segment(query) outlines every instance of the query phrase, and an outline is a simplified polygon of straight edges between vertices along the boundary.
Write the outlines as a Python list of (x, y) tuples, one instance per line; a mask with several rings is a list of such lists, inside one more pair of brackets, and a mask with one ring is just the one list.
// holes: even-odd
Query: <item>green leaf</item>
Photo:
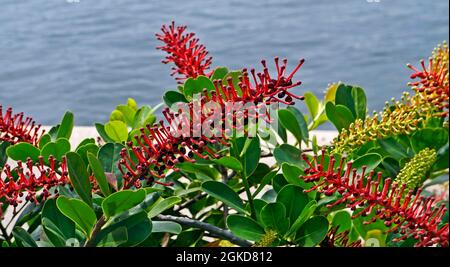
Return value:
[(247, 139), (248, 145), (243, 149), (242, 154), (244, 174), (248, 178), (255, 170), (258, 164), (260, 158), (261, 152), (260, 142), (258, 137), (254, 137), (250, 139)]
[(366, 117), (367, 105), (367, 99), (363, 88), (359, 87), (353, 87), (351, 92), (355, 107), (355, 117), (360, 119), (364, 121)]
[(94, 212), (92, 208), (82, 201), (77, 199), (71, 199), (61, 196), (57, 199), (56, 204), (58, 208), (62, 213), (73, 221), (80, 228), (88, 239), (94, 226), (96, 222), (96, 217)]
[(433, 167), (434, 170), (441, 170), (449, 167), (449, 143), (447, 142), (448, 143), (437, 151), (437, 159)]
[(6, 153), (6, 149), (12, 144), (8, 143), (10, 142), (4, 141), (1, 143), (0, 144), (0, 169), (3, 169), (4, 166), (7, 161), (8, 157)]
[(177, 196), (171, 196), (161, 201), (156, 203), (150, 210), (148, 213), (148, 217), (151, 218), (152, 218), (160, 214), (164, 211), (171, 208), (178, 203), (181, 202), (181, 198)]
[(126, 124), (131, 126), (133, 124), (136, 111), (136, 110), (127, 105), (118, 105), (117, 107), (116, 105), (116, 110), (120, 111), (123, 114)]
[(133, 129), (139, 129), (148, 125), (152, 126), (155, 122), (156, 121), (156, 117), (153, 113), (151, 108), (148, 106), (143, 106), (136, 112), (133, 120), (133, 124), (132, 125)]
[(152, 233), (167, 233), (176, 234), (176, 235), (181, 233), (182, 229), (181, 225), (177, 223), (169, 221), (153, 221), (153, 226)]
[(258, 241), (262, 238), (265, 233), (264, 229), (255, 221), (251, 218), (240, 215), (228, 215), (226, 223), (231, 232), (237, 236), (243, 239), (247, 240)]
[(312, 186), (308, 183), (305, 183), (301, 177), (300, 176), (304, 175), (304, 171), (300, 168), (294, 165), (289, 164), (287, 163), (283, 163), (282, 166), (282, 172), (284, 177), (288, 183), (299, 186), (303, 189), (308, 189)]
[(311, 118), (315, 118), (319, 113), (320, 102), (319, 101), (315, 95), (311, 92), (305, 92), (304, 97), (305, 98), (304, 100), (307, 106), (308, 110), (311, 115)]
[(404, 147), (392, 137), (387, 137), (389, 138), (382, 139), (378, 139), (377, 142), (391, 157), (397, 160), (401, 160), (403, 158), (409, 158), (408, 154)]
[(346, 107), (342, 105), (336, 105), (336, 106), (331, 102), (327, 102), (325, 109), (326, 110), (326, 114), (329, 120), (334, 124), (336, 128), (339, 132), (343, 129), (348, 129), (351, 123), (355, 120), (353, 116), (351, 111)]
[(136, 102), (133, 98), (128, 98), (127, 101), (127, 106), (136, 111), (138, 110), (138, 106)]
[(307, 123), (304, 116), (301, 112), (301, 111), (291, 106), (288, 106), (287, 109), (293, 113), (300, 128), (302, 140), (306, 143), (308, 143), (309, 137), (309, 133)]
[(297, 230), (313, 215), (318, 206), (318, 204), (316, 200), (311, 200), (304, 208), (301, 213), (294, 222), (286, 235), (286, 236), (290, 236), (296, 233)]
[(303, 224), (297, 232), (296, 237), (296, 241), (299, 246), (306, 247), (313, 247), (320, 243), (326, 236), (328, 229), (328, 223), (327, 219), (323, 216), (314, 216)]
[(128, 235), (127, 228), (125, 227), (118, 227), (106, 235), (101, 241), (97, 243), (96, 247), (117, 247), (122, 244), (127, 242), (128, 240)]
[(105, 197), (110, 196), (111, 192), (107, 178), (104, 171), (104, 166), (103, 168), (102, 164), (98, 158), (93, 154), (89, 152), (88, 151), (87, 157), (89, 162), (89, 166), (90, 166), (93, 172), (94, 176), (101, 191)]
[(242, 213), (246, 213), (242, 200), (236, 192), (232, 190), (229, 186), (220, 182), (214, 181), (207, 181), (202, 184), (202, 189), (207, 193), (213, 197), (223, 202), (232, 208), (236, 209), (237, 211)]
[(276, 171), (274, 171), (267, 173), (261, 180), (261, 181), (258, 187), (253, 194), (253, 197), (255, 197), (263, 190), (266, 185), (270, 183), (277, 173)]
[(113, 110), (110, 114), (109, 119), (109, 121), (121, 121), (126, 123), (126, 121), (124, 115), (121, 111), (117, 110)]
[(382, 162), (383, 158), (379, 154), (373, 153), (369, 153), (358, 158), (354, 161), (352, 165), (352, 169), (356, 168), (357, 172), (357, 174), (361, 174), (362, 168), (364, 166), (366, 166), (366, 170), (365, 173), (367, 174), (372, 170), (373, 170)]
[(45, 145), (42, 149), (41, 151), (41, 155), (44, 159), (44, 160), (47, 164), (49, 163), (48, 159), (51, 154), (56, 160), (61, 161), (63, 156), (68, 152), (70, 151), (71, 146), (69, 141), (65, 138), (60, 138), (55, 141), (57, 142), (50, 142)]
[(72, 112), (68, 111), (67, 111), (64, 116), (58, 129), (57, 136), (56, 134), (56, 139), (63, 138), (70, 139), (74, 125), (74, 115)]
[(260, 214), (262, 223), (263, 223), (266, 229), (272, 229), (277, 231), (278, 233), (283, 234), (286, 232), (289, 227), (289, 219), (286, 219), (286, 208), (282, 203), (276, 202), (274, 203), (269, 203), (262, 209)]
[(287, 163), (299, 166), (304, 166), (304, 162), (301, 158), (301, 152), (298, 148), (288, 144), (280, 144), (282, 145), (276, 147), (273, 151), (273, 154), (278, 164), (280, 165), (284, 163)]
[(23, 247), (38, 247), (37, 243), (36, 242), (27, 231), (20, 227), (15, 227), (12, 232), (13, 235), (15, 239), (19, 242), (20, 242)]
[(140, 203), (144, 200), (146, 195), (144, 188), (136, 191), (130, 190), (123, 190), (112, 194), (105, 198), (102, 203), (102, 209), (104, 214), (106, 218), (116, 215), (125, 211), (132, 208)]
[(168, 91), (164, 94), (163, 99), (164, 103), (169, 107), (171, 107), (176, 103), (183, 102), (181, 103), (186, 103), (188, 102), (185, 96), (182, 94), (176, 91)]
[(87, 158), (88, 153), (93, 153), (91, 154), (97, 155), (99, 148), (96, 144), (89, 143), (80, 147), (76, 150), (76, 153), (82, 158), (83, 162), (87, 165), (89, 164), (88, 157)]
[(413, 134), (411, 141), (411, 145), (413, 150), (416, 154), (422, 150), (426, 148), (430, 148), (438, 150), (445, 145), (448, 141), (449, 136), (448, 135), (448, 130), (443, 128), (436, 128), (432, 129), (426, 128), (418, 131)]
[(300, 125), (295, 114), (294, 114), (292, 110), (285, 109), (282, 109), (278, 110), (278, 115), (280, 122), (287, 130), (291, 132), (299, 143), (301, 142), (303, 138), (302, 134), (302, 130)]
[(352, 93), (353, 91), (353, 87), (344, 84), (340, 84), (337, 89), (336, 91), (335, 100), (335, 105), (341, 105), (346, 107), (350, 110), (353, 117), (356, 117), (357, 115), (355, 108), (355, 104)]
[(88, 144), (94, 144), (96, 143), (94, 138), (86, 138), (82, 140), (78, 145), (75, 150), (77, 150), (81, 147)]
[(225, 67), (217, 67), (214, 71), (213, 76), (212, 74), (211, 81), (213, 81), (219, 79), (221, 80), (228, 74), (229, 70)]
[(69, 152), (66, 156), (68, 169), (70, 180), (75, 190), (82, 200), (92, 207), (92, 199), (91, 192), (92, 188), (87, 171), (86, 165), (82, 159), (77, 153), (73, 152)]
[(337, 233), (345, 232), (346, 231), (351, 230), (352, 225), (352, 221), (351, 216), (349, 213), (349, 212), (342, 210), (343, 211), (338, 211), (333, 217), (331, 224), (334, 227), (338, 227)]
[[(130, 247), (138, 245), (148, 238), (152, 231), (152, 224), (151, 220), (147, 217), (147, 213), (143, 211), (133, 212), (135, 213), (129, 213), (127, 210), (124, 215), (119, 215), (120, 219), (114, 221), (114, 223), (105, 226), (99, 233), (92, 242), (95, 244), (102, 240), (110, 233), (121, 227), (125, 227), (127, 230), (128, 239), (126, 243), (122, 243), (118, 246), (123, 247)], [(110, 219), (110, 221), (117, 217), (117, 216)]]
[(45, 201), (41, 216), (42, 220), (43, 229), (46, 235), (52, 243), (54, 245), (58, 247), (67, 245), (64, 243), (67, 239), (75, 237), (75, 223), (71, 220), (67, 218), (64, 214), (60, 212), (58, 208), (57, 209), (56, 199), (49, 199)]
[(104, 145), (103, 145), (98, 152), (97, 156), (103, 167), (105, 172), (108, 173), (114, 174), (115, 176), (118, 180), (118, 185), (120, 188), (121, 182), (121, 173), (119, 169), (118, 168), (118, 164), (121, 158), (120, 155), (120, 151), (125, 148), (125, 146), (121, 144), (117, 143), (108, 143)]
[(40, 138), (39, 143), (39, 148), (42, 149), (47, 143), (51, 142), (52, 139), (51, 136), (47, 133), (45, 134)]
[(128, 131), (127, 127), (125, 123), (120, 121), (109, 121), (105, 126), (105, 131), (108, 136), (113, 140), (116, 142), (124, 142), (127, 140), (128, 136)]
[(243, 168), (241, 163), (236, 158), (229, 156), (225, 156), (218, 159), (214, 159), (213, 161), (218, 164), (222, 165), (233, 170), (238, 171), (242, 171)]
[(286, 208), (287, 215), (291, 222), (295, 221), (301, 213), (305, 206), (308, 204), (309, 200), (307, 194), (303, 192), (303, 188), (293, 185), (285, 185), (279, 192), (277, 196), (276, 201), (282, 203)]
[(189, 78), (185, 81), (184, 86), (183, 93), (187, 100), (191, 100), (194, 94), (201, 93), (203, 92), (203, 89), (207, 89), (207, 91), (211, 91), (215, 90), (214, 84), (213, 84), (211, 80), (204, 76), (199, 76), (196, 78)]
[(105, 130), (105, 126), (103, 124), (99, 123), (95, 123), (95, 127), (98, 133), (103, 140), (104, 141), (108, 143), (114, 142), (107, 134)]
[(6, 153), (8, 157), (16, 161), (21, 160), (19, 161), (26, 162), (27, 158), (29, 158), (34, 161), (37, 162), (39, 158), (40, 154), (40, 150), (32, 145), (31, 144), (22, 142), (23, 143), (18, 143), (12, 146), (7, 147), (6, 149)]

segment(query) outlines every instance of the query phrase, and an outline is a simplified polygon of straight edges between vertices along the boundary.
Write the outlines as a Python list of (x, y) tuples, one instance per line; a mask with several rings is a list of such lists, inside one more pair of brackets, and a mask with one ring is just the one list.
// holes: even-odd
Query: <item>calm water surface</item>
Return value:
[(190, 29), (196, 32), (213, 56), (213, 66), (227, 66), (232, 69), (247, 67), (258, 67), (262, 58), (270, 59), (275, 56), (286, 57), (293, 63), (304, 57), (307, 61), (297, 77), (304, 82), (298, 91), (309, 90), (321, 95), (328, 83), (338, 81), (360, 85), (367, 90), (370, 109), (381, 109), (386, 99), (399, 96), (406, 87), (409, 72), (404, 64), (427, 56), (437, 43), (449, 37), (449, 2), (445, 0), (422, 1), (400, 0), (382, 0), (378, 3), (370, 3), (366, 0), (340, 0), (328, 1), (306, 0), (250, 1), (215, 1), (185, 0), (158, 1), (130, 0), (1, 0), (0, 11), (0, 103), (25, 112), (44, 124), (57, 123), (65, 110), (76, 112), (76, 124), (89, 125), (96, 121), (105, 121), (115, 105), (126, 101), (127, 97), (133, 97), (140, 103), (154, 105), (160, 102), (164, 91), (177, 85), (169, 74), (170, 67), (160, 63), (163, 53), (154, 49), (158, 44), (154, 37), (161, 25), (175, 19), (178, 23), (188, 24)]

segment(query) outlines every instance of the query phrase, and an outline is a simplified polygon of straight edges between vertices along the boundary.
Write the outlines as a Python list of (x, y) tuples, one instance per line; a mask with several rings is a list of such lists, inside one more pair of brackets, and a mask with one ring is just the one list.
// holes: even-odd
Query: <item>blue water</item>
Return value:
[(408, 81), (409, 71), (404, 65), (408, 62), (416, 63), (420, 58), (428, 57), (433, 47), (449, 36), (449, 2), (445, 0), (422, 1), (400, 0), (382, 0), (378, 3), (365, 0), (320, 1), (316, 0), (240, 1), (211, 1), (189, 0), (156, 1), (134, 0), (1, 0), (0, 9), (0, 104), (12, 106), (16, 111), (23, 111), (44, 124), (57, 123), (66, 109), (75, 111), (77, 125), (89, 125), (96, 121), (105, 121), (115, 105), (126, 101), (127, 97), (134, 97), (139, 103), (154, 105), (160, 102), (163, 92), (169, 88), (175, 88), (176, 84), (169, 75), (170, 67), (159, 63), (164, 54), (154, 48), (159, 44), (154, 37), (161, 25), (172, 20), (189, 25), (189, 29), (196, 32), (211, 53), (214, 66), (227, 66), (232, 69), (259, 66), (260, 59), (277, 56), (289, 58), (293, 65), (300, 57), (307, 60), (297, 77), (304, 83), (296, 92), (309, 90), (321, 96), (328, 83), (338, 81), (359, 85), (367, 89), (370, 110), (381, 108), (387, 99), (400, 96)]

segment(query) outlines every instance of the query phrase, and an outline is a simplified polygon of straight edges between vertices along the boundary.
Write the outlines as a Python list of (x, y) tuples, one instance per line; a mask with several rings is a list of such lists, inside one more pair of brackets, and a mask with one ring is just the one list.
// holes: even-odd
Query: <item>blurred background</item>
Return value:
[[(34, 117), (36, 121), (47, 125), (57, 123), (66, 109), (75, 112), (76, 125), (91, 125), (97, 121), (106, 121), (111, 110), (131, 96), (140, 104), (156, 105), (161, 102), (164, 90), (176, 88), (176, 82), (169, 74), (171, 66), (160, 64), (164, 54), (154, 48), (160, 44), (154, 37), (161, 25), (175, 20), (178, 24), (187, 24), (190, 31), (194, 31), (213, 56), (213, 66), (226, 66), (230, 69), (259, 67), (261, 58), (288, 57), (292, 68), (299, 58), (306, 58), (306, 62), (296, 77), (304, 83), (294, 92), (311, 91), (320, 97), (329, 83), (339, 81), (360, 86), (366, 89), (370, 111), (383, 108), (385, 100), (399, 96), (407, 87), (410, 72), (405, 65), (409, 62), (416, 64), (419, 59), (428, 57), (435, 45), (449, 37), (449, 2), (445, 0), (424, 1), (398, 0), (351, 0), (329, 1), (306, 0), (238, 1), (173, 0), (169, 1), (125, 0), (1, 0), (0, 15), (0, 104)], [(304, 110), (304, 105), (300, 103), (299, 107)]]

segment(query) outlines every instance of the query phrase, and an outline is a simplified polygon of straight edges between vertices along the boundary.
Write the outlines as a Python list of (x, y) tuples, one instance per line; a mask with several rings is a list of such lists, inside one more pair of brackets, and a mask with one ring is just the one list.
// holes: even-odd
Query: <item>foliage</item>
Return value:
[[(271, 73), (266, 62), (262, 61), (262, 70), (258, 72), (254, 69), (230, 70), (225, 67), (211, 69), (212, 59), (193, 33), (186, 33), (186, 27), (173, 24), (163, 27), (157, 38), (165, 44), (158, 48), (168, 53), (164, 63), (174, 63), (173, 73), (178, 81), (177, 90), (168, 90), (163, 97), (162, 120), (157, 120), (157, 107), (139, 106), (133, 98), (113, 109), (107, 123), (95, 123), (99, 138), (85, 138), (74, 148), (70, 142), (75, 123), (75, 115), (67, 111), (59, 123), (46, 132), (30, 118), (21, 113), (13, 114), (12, 109), (0, 110), (0, 247), (75, 246), (240, 246), (359, 247), (376, 243), (385, 246), (448, 246), (448, 212), (442, 197), (427, 190), (428, 185), (448, 183), (448, 46), (444, 44), (436, 48), (427, 66), (422, 62), (422, 71), (408, 64), (413, 71), (412, 93), (405, 92), (401, 100), (388, 102), (382, 113), (367, 116), (367, 98), (363, 88), (342, 83), (331, 84), (321, 100), (310, 91), (301, 96), (292, 92), (302, 83), (293, 79), (305, 61), (301, 59), (289, 72), (286, 59), (274, 58), (275, 70)], [(334, 142), (319, 148), (314, 129), (327, 122), (333, 124), (339, 133)], [(238, 104), (242, 102), (249, 104), (245, 112), (229, 111), (227, 104)], [(276, 112), (253, 113), (263, 105), (277, 105)], [(303, 100), (308, 110), (307, 116), (294, 106), (296, 100)], [(196, 131), (205, 126), (208, 131), (195, 136)], [(237, 125), (230, 128), (222, 127), (231, 122)], [(204, 113), (196, 115), (197, 104)], [(269, 124), (265, 129), (257, 128), (263, 124)], [(206, 106), (213, 100), (217, 106)]]

